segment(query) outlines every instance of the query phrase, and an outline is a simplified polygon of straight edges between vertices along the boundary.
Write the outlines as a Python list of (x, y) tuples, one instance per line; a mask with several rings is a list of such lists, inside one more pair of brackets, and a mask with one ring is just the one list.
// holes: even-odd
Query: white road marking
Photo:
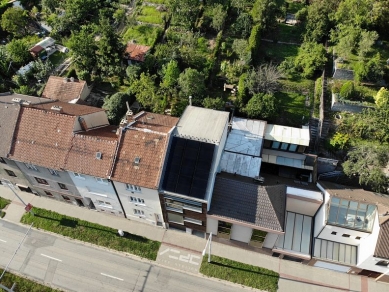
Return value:
[(7, 241), (0, 239), (0, 241), (6, 243)]
[(40, 254), (43, 256), (57, 261), (62, 262), (62, 260), (55, 258), (44, 254)]
[(101, 273), (101, 275), (115, 279), (122, 281), (125, 281), (123, 279), (116, 277), (103, 273)]

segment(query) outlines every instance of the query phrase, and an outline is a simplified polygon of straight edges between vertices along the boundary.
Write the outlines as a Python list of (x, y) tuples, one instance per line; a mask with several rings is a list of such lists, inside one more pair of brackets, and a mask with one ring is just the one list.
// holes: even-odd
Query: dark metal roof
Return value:
[(286, 185), (262, 186), (239, 179), (237, 175), (235, 179), (227, 178), (217, 175), (215, 182), (211, 207), (208, 214), (252, 225), (254, 227), (260, 227), (280, 232), (284, 231), (285, 212), (286, 204)]
[(171, 146), (168, 157), (167, 165), (162, 186), (163, 190), (185, 195), (201, 199), (205, 198), (207, 186), (212, 164), (215, 145), (211, 144), (177, 137), (173, 137)]
[(386, 258), (384, 259), (389, 259), (389, 220), (386, 220), (385, 222), (380, 225), (380, 229), (379, 236), (376, 246), (374, 254), (375, 257)]
[(333, 75), (333, 79), (344, 80), (354, 80), (354, 71), (352, 70), (343, 69), (339, 69), (337, 68), (334, 73)]

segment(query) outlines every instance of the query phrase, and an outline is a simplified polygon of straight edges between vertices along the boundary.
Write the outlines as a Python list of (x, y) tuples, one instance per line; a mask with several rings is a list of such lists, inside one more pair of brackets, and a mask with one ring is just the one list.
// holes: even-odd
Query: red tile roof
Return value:
[(150, 50), (150, 47), (148, 46), (140, 45), (138, 44), (128, 43), (126, 49), (124, 53), (125, 57), (131, 60), (142, 62), (144, 61), (146, 53)]
[(43, 97), (61, 101), (66, 102), (79, 98), (83, 90), (84, 86), (87, 86), (85, 81), (75, 79), (72, 82), (68, 77), (65, 82), (65, 78), (56, 76), (50, 76), (42, 94), (42, 98)]
[(133, 124), (130, 126), (142, 129), (149, 129), (149, 130), (158, 132), (163, 133), (168, 133), (178, 122), (179, 118), (158, 114), (147, 112), (142, 112), (132, 117), (133, 118), (128, 122), (135, 121), (137, 122)]
[(65, 159), (70, 148), (73, 136), (73, 129), (78, 117), (61, 114), (51, 111), (37, 110), (39, 109), (22, 107), (20, 113), (16, 126), (13, 143), (10, 155), (11, 158), (18, 161), (30, 163), (58, 170), (64, 168)]
[[(65, 162), (65, 169), (76, 172), (102, 178), (106, 178), (110, 174), (118, 142), (118, 137), (116, 134), (116, 127), (112, 126), (109, 126), (75, 135), (72, 141), (72, 144)], [(97, 152), (99, 156), (97, 159)]]
[(380, 225), (380, 228), (379, 235), (374, 254), (374, 256), (382, 258), (389, 259), (389, 220), (386, 215), (386, 221)]
[[(58, 101), (50, 103), (35, 105), (31, 106), (34, 108), (52, 112), (56, 113), (60, 113), (66, 115), (77, 116), (81, 116), (90, 114), (98, 112), (104, 111), (104, 109), (95, 107), (77, 104), (74, 104)], [(60, 107), (61, 111), (52, 109), (54, 107)]]

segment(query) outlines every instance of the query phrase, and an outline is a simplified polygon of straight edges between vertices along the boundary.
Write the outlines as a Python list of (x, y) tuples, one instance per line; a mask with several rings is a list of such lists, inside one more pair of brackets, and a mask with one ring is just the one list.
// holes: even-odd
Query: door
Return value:
[(82, 200), (80, 199), (75, 199), (78, 205), (78, 206), (82, 207), (86, 207), (85, 206)]

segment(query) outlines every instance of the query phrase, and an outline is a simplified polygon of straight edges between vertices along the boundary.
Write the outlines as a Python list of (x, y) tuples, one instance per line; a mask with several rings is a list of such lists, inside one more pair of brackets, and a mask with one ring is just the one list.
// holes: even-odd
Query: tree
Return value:
[(304, 42), (298, 51), (298, 54), (295, 59), (295, 68), (301, 72), (303, 77), (307, 78), (311, 78), (316, 70), (321, 69), (325, 64), (327, 60), (326, 55), (326, 51), (323, 45), (321, 44), (306, 42)]
[(81, 30), (78, 32), (73, 31), (69, 41), (70, 52), (73, 57), (73, 61), (77, 69), (81, 71), (90, 71), (90, 72), (94, 69), (96, 62), (96, 53), (97, 47), (95, 43), (95, 39), (92, 26), (82, 26)]
[(251, 55), (252, 59), (255, 64), (258, 62), (259, 58), (259, 49), (260, 45), (261, 35), (262, 30), (261, 25), (257, 24), (258, 25), (253, 26), (249, 39), (249, 44), (248, 49), (251, 53)]
[(154, 111), (160, 111), (160, 103), (161, 101), (156, 88), (155, 83), (156, 75), (151, 76), (146, 73), (141, 73), (139, 80), (134, 80), (130, 87), (130, 92), (135, 94), (137, 100), (142, 106), (153, 110)]
[(183, 72), (181, 73), (178, 79), (178, 83), (180, 90), (180, 96), (187, 98), (187, 97), (192, 96), (196, 98), (202, 98), (206, 90), (204, 82), (205, 77), (204, 77), (203, 73), (198, 72), (196, 69), (188, 68)]
[(33, 75), (38, 81), (41, 80), (42, 82), (47, 80), (52, 72), (54, 68), (54, 66), (49, 59), (44, 62), (42, 60), (38, 59), (37, 61), (34, 61), (33, 66)]
[(254, 95), (249, 101), (246, 106), (243, 110), (249, 118), (269, 119), (275, 116), (278, 110), (278, 102), (273, 94), (266, 94), (260, 93)]
[(217, 31), (219, 31), (223, 28), (225, 20), (227, 15), (227, 11), (225, 7), (221, 4), (217, 4), (213, 7), (212, 11), (212, 15), (213, 14), (211, 26)]
[(130, 64), (132, 65), (127, 66), (126, 70), (126, 74), (129, 80), (129, 82), (131, 85), (134, 81), (138, 79), (141, 69), (141, 67), (139, 65), (135, 64)]
[(377, 32), (373, 31), (368, 31), (364, 30), (361, 32), (360, 39), (358, 45), (358, 53), (359, 57), (364, 58), (368, 53), (372, 51), (372, 47), (377, 39), (378, 39), (378, 35)]
[(255, 69), (253, 69), (248, 73), (248, 77), (246, 78), (246, 82), (245, 86), (251, 94), (265, 93), (269, 94), (273, 93), (278, 89), (279, 85), (279, 80), (282, 76), (281, 72), (276, 65), (271, 64), (265, 64), (260, 66)]
[(346, 81), (342, 86), (340, 90), (340, 96), (345, 99), (349, 99), (352, 98), (355, 93), (354, 82), (352, 81)]
[(177, 84), (180, 73), (180, 69), (179, 69), (177, 61), (173, 60), (171, 60), (168, 64), (163, 66), (162, 69), (162, 78), (161, 87), (166, 88), (171, 88), (175, 86)]
[(336, 49), (336, 54), (345, 58), (348, 58), (353, 52), (356, 47), (361, 31), (362, 30), (358, 27), (351, 26), (347, 25), (339, 24), (336, 30), (335, 29), (331, 35), (331, 38), (333, 42), (337, 42)]
[(347, 161), (343, 163), (343, 170), (345, 174), (351, 177), (354, 176), (359, 176), (359, 183), (363, 185), (367, 185), (373, 188), (373, 190), (380, 192), (386, 192), (388, 187), (388, 179), (383, 172), (382, 169), (386, 168), (389, 161), (388, 146), (378, 145), (371, 143), (363, 143), (365, 144), (358, 145), (352, 150), (348, 152), (348, 157)]
[(388, 107), (389, 105), (389, 92), (386, 88), (382, 87), (381, 88), (377, 93), (375, 97), (375, 102), (378, 107)]
[(268, 31), (277, 25), (277, 17), (280, 13), (280, 6), (281, 8), (284, 0), (256, 0), (251, 11), (251, 14), (255, 22), (260, 22), (262, 27), (264, 31)]
[(168, 0), (168, 4), (170, 13), (171, 13), (174, 24), (182, 26), (187, 29), (193, 29), (197, 17), (200, 11), (200, 6), (198, 0)]
[(113, 125), (118, 125), (120, 122), (122, 118), (126, 113), (127, 109), (126, 104), (126, 102), (130, 103), (130, 104), (134, 102), (134, 97), (126, 93), (120, 92), (114, 94), (110, 97), (105, 99), (102, 107), (106, 110), (107, 116), (109, 120), (109, 122)]
[(42, 10), (46, 11), (50, 13), (54, 13), (56, 8), (58, 8), (60, 3), (59, 0), (41, 0), (41, 4)]
[(203, 102), (203, 106), (206, 108), (218, 110), (224, 110), (225, 108), (225, 101), (220, 97), (216, 98), (206, 97), (208, 98), (204, 98)]
[(232, 46), (232, 49), (236, 54), (239, 58), (244, 64), (248, 64), (251, 60), (251, 54), (249, 50), (248, 49), (248, 41), (244, 39), (234, 39)]
[(377, 53), (374, 57), (370, 58), (368, 62), (365, 62), (361, 61), (356, 64), (354, 68), (354, 75), (355, 79), (357, 82), (361, 82), (362, 80), (366, 80), (372, 82), (376, 82), (380, 81), (383, 77), (384, 73), (384, 68), (382, 64), (381, 63), (381, 58), (379, 53)]
[(243, 12), (241, 13), (240, 13), (236, 20), (232, 25), (232, 29), (236, 35), (238, 35), (245, 39), (249, 37), (252, 28), (253, 22), (251, 15), (247, 13)]
[(332, 138), (330, 140), (330, 144), (334, 150), (345, 150), (349, 147), (350, 143), (350, 136), (346, 133), (344, 133), (336, 132)]
[(6, 48), (9, 59), (16, 63), (20, 64), (18, 65), (23, 65), (29, 62), (32, 58), (32, 57), (29, 51), (29, 47), (25, 40), (21, 39), (14, 39), (6, 45)]
[(21, 37), (27, 34), (27, 27), (29, 19), (29, 17), (28, 12), (22, 9), (23, 8), (18, 8), (10, 7), (5, 11), (1, 17), (1, 25), (2, 29), (9, 32), (18, 37)]

